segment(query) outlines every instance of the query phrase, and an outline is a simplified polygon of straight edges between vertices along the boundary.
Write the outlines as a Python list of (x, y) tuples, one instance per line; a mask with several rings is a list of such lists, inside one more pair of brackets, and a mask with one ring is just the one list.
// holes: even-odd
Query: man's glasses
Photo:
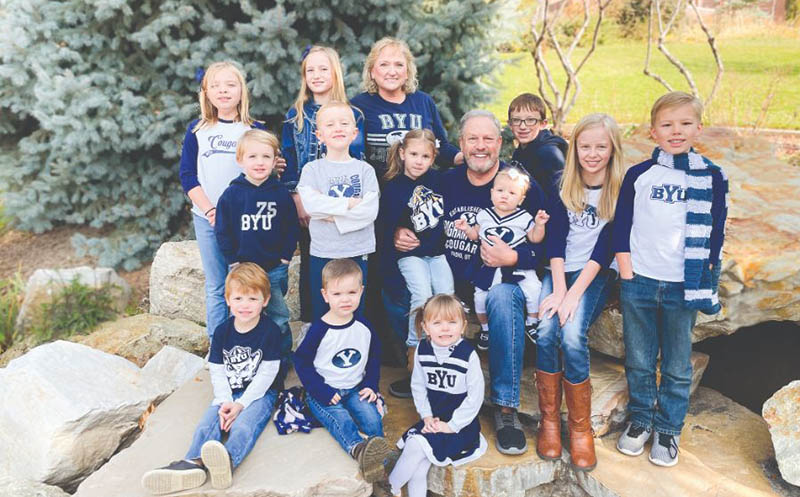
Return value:
[(532, 118), (521, 119), (517, 118), (509, 118), (509, 124), (513, 127), (519, 127), (524, 123), (527, 127), (531, 127), (535, 126), (544, 119)]

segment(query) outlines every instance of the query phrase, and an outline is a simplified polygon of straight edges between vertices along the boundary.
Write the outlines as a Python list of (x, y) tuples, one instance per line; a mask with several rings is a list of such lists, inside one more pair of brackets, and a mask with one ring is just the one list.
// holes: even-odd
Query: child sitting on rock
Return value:
[[(232, 269), (225, 280), (225, 298), (233, 315), (216, 329), (213, 335), (209, 356), (209, 369), (214, 395), (214, 399), (196, 427), (190, 447), (184, 459), (172, 462), (167, 466), (147, 472), (142, 479), (143, 488), (154, 494), (163, 494), (199, 487), (205, 483), (208, 472), (213, 489), (224, 489), (230, 487), (232, 480), (232, 470), (237, 467), (251, 450), (269, 420), (277, 395), (273, 386), (279, 372), (281, 349), (281, 329), (262, 312), (270, 300), (270, 282), (264, 270), (255, 263), (242, 263)], [(227, 442), (221, 443), (223, 432), (228, 432)]]
[(307, 402), (312, 413), (350, 456), (357, 460), (365, 481), (372, 483), (384, 476), (383, 462), (391, 451), (383, 436), (382, 411), (378, 395), (381, 350), (380, 343), (370, 324), (362, 317), (354, 314), (359, 305), (363, 290), (361, 269), (353, 259), (333, 259), (322, 268), (322, 296), (330, 308), (323, 316), (312, 323), (305, 337), (294, 354), (296, 372), (308, 394)]

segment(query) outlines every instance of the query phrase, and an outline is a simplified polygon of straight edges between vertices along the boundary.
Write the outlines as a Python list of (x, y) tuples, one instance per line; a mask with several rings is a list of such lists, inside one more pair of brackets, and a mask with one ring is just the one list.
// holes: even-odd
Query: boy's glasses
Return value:
[(524, 123), (527, 127), (531, 127), (535, 126), (544, 119), (534, 118), (528, 118), (524, 119), (514, 118), (509, 119), (509, 124), (513, 127), (519, 127)]

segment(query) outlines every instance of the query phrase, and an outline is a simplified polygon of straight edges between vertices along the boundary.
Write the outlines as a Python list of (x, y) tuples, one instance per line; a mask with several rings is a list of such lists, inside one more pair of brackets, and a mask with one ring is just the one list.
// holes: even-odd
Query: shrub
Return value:
[(88, 333), (99, 324), (116, 316), (109, 286), (104, 286), (96, 288), (87, 286), (79, 282), (77, 278), (68, 285), (63, 287), (50, 302), (43, 303), (35, 322), (31, 329), (41, 343), (78, 334)]
[(261, 2), (162, 0), (5, 0), (0, 11), (0, 186), (3, 203), (22, 229), (42, 232), (62, 223), (85, 224), (105, 230), (102, 238), (75, 237), (77, 247), (99, 257), (99, 264), (133, 269), (161, 243), (188, 222), (187, 204), (178, 183), (177, 168), (181, 143), (188, 122), (198, 115), (196, 73), (213, 61), (227, 58), (241, 62), (247, 74), (252, 97), (252, 114), (276, 131), (299, 86), (298, 64), (305, 45), (317, 42), (337, 47), (346, 68), (346, 84), (355, 93), (365, 55), (374, 41), (389, 34), (407, 39), (420, 67), (420, 87), (433, 95), (446, 123), (452, 126), (463, 112), (490, 98), (493, 92), (480, 80), (495, 69), (493, 35), (502, 32), (495, 15), (502, 3), (490, 0), (343, 0), (330, 4), (316, 0)]
[(24, 284), (21, 276), (19, 273), (9, 278), (0, 279), (0, 353), (12, 345), (17, 338), (17, 335), (15, 327), (18, 314), (23, 300)]

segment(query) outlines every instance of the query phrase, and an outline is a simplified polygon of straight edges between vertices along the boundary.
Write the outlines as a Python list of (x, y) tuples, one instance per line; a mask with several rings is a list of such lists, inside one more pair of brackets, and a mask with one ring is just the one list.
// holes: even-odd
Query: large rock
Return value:
[(166, 242), (157, 251), (150, 270), (150, 313), (171, 318), (181, 318), (200, 323), (205, 323), (206, 318), (205, 303), (205, 279), (198, 247), (196, 241)]
[[(234, 495), (241, 497), (281, 496), (304, 497), (365, 497), (371, 494), (371, 486), (360, 478), (355, 461), (347, 455), (324, 429), (315, 429), (309, 434), (278, 435), (271, 421), (252, 451), (234, 473), (234, 487), (227, 491), (212, 490), (209, 483), (198, 489), (171, 495), (213, 496)], [(190, 443), (195, 426), (212, 399), (212, 390), (207, 371), (202, 371), (195, 380), (187, 383), (161, 404), (147, 420), (141, 436), (127, 449), (114, 456), (110, 461), (84, 481), (77, 490), (76, 497), (132, 497), (149, 495), (141, 488), (140, 479), (144, 472), (183, 457)]]
[(64, 491), (59, 487), (47, 485), (37, 482), (29, 480), (17, 479), (9, 477), (0, 477), (0, 496), (9, 497), (69, 497), (69, 494)]
[(202, 357), (208, 351), (209, 341), (205, 328), (191, 321), (184, 319), (172, 319), (151, 314), (140, 314), (121, 318), (111, 322), (104, 323), (95, 331), (88, 335), (71, 337), (70, 340), (87, 345), (93, 348), (123, 357), (142, 367), (166, 345), (172, 346)]
[(16, 328), (22, 332), (37, 321), (39, 313), (43, 304), (52, 302), (54, 298), (67, 286), (76, 280), (83, 285), (93, 288), (107, 287), (110, 296), (113, 309), (121, 313), (128, 304), (131, 294), (131, 287), (112, 268), (93, 268), (86, 266), (66, 269), (37, 269), (28, 280), (25, 290), (25, 296), (17, 318)]
[(795, 380), (779, 390), (763, 404), (762, 415), (768, 425), (780, 473), (785, 480), (793, 485), (800, 486), (800, 380)]
[[(628, 390), (623, 363), (615, 359), (593, 354), (590, 364), (590, 376), (592, 387), (592, 427), (597, 436), (602, 436), (621, 424), (625, 419), (628, 400)], [(538, 405), (538, 396), (534, 378), (534, 367), (530, 365), (525, 365), (521, 376), (519, 412), (532, 417), (537, 420), (541, 417)], [(693, 352), (691, 358), (693, 370), (690, 392), (694, 392), (697, 387), (708, 364), (709, 356), (699, 352)], [(490, 393), (488, 363), (484, 357), (482, 361), (486, 383), (485, 399), (489, 399)], [(562, 405), (562, 418), (566, 421), (566, 401)]]
[(154, 405), (196, 374), (203, 366), (203, 359), (180, 349), (166, 347), (141, 369), (130, 361), (83, 345), (65, 341), (57, 341), (37, 347), (0, 370), (0, 398), (5, 399), (0, 408), (0, 473), (57, 486), (70, 490), (138, 434), (140, 424)]
[[(724, 248), (720, 292), (723, 310), (713, 317), (700, 314), (692, 337), (693, 343), (714, 336), (733, 333), (740, 328), (772, 320), (800, 321), (800, 267), (796, 263), (800, 258), (800, 195), (800, 169), (777, 159), (775, 145), (754, 136), (725, 129), (706, 128), (696, 148), (724, 169), (730, 181), (729, 211)], [(621, 317), (617, 310), (611, 308), (594, 325), (589, 334), (589, 344), (595, 350), (617, 357), (623, 357)], [(633, 164), (650, 156), (654, 144), (647, 138), (646, 128), (640, 128), (625, 143), (626, 163)]]
[[(181, 318), (203, 324), (206, 318), (205, 307), (205, 277), (196, 240), (177, 242), (165, 242), (158, 250), (153, 261), (150, 274), (150, 313), (171, 318)], [(288, 292), (286, 297), (291, 316), (290, 321), (298, 320), (300, 316), (298, 285), (299, 271), (299, 256), (295, 256), (290, 263), (289, 269)]]

